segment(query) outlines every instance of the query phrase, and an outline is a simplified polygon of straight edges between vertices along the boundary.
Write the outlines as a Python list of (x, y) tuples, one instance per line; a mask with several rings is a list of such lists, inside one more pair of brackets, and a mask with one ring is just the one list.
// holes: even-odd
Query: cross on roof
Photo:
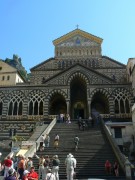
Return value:
[(78, 30), (79, 25), (77, 24), (76, 26)]

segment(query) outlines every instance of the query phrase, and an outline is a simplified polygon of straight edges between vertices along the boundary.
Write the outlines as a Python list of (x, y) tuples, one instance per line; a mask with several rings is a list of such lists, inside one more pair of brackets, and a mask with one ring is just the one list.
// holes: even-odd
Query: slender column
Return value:
[(113, 98), (110, 98), (109, 101), (109, 105), (110, 117), (114, 117), (115, 115), (114, 109), (115, 107)]
[(4, 99), (3, 104), (2, 115), (2, 119), (6, 119), (8, 112), (8, 104), (9, 100), (8, 99)]
[(91, 111), (90, 100), (88, 100), (88, 117), (92, 116), (91, 115)]
[(29, 115), (28, 111), (29, 107), (28, 109), (28, 99), (24, 99), (23, 106), (23, 112), (22, 113), (23, 119), (27, 119), (28, 117), (28, 113)]
[(69, 100), (66, 101), (67, 107), (67, 114), (70, 114), (69, 109)]
[(44, 118), (47, 118), (48, 116), (49, 110), (48, 105), (49, 107), (49, 102), (47, 98), (44, 103)]

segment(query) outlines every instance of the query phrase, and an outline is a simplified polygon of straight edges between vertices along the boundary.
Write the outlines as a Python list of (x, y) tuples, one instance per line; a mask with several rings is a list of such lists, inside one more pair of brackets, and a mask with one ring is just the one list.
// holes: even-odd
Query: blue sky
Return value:
[(103, 39), (102, 48), (102, 54), (110, 57), (122, 63), (127, 64), (128, 58), (135, 57), (135, 0), (48, 0), (0, 0), (0, 59), (12, 58), (13, 54), (17, 54), (18, 56), (22, 58), (22, 63), (28, 72), (31, 68), (45, 60), (49, 58), (54, 56), (54, 47), (52, 41), (65, 34), (75, 29), (77, 24), (79, 24), (79, 28), (87, 32), (100, 37)]

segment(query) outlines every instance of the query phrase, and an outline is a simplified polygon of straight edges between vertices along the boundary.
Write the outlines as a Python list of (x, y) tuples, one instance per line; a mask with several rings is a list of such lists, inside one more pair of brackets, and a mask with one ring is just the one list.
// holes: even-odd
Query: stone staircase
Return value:
[[(66, 179), (66, 171), (64, 163), (66, 156), (70, 153), (72, 153), (77, 160), (76, 177), (78, 179), (99, 178), (110, 179), (114, 180), (115, 179), (119, 179), (124, 180), (125, 178), (124, 174), (120, 169), (120, 177), (115, 177), (112, 172), (112, 174), (110, 175), (106, 175), (104, 167), (105, 162), (107, 159), (113, 164), (116, 159), (116, 158), (112, 150), (108, 141), (105, 136), (100, 127), (90, 127), (84, 131), (80, 130), (79, 129), (76, 121), (75, 121), (70, 124), (62, 123), (57, 123), (54, 127), (50, 133), (51, 140), (49, 148), (44, 148), (46, 149), (42, 152), (37, 152), (37, 156), (44, 155), (49, 155), (51, 159), (53, 157), (52, 156), (57, 154), (59, 157), (61, 163), (60, 164), (60, 172), (59, 170), (60, 179)], [(60, 141), (58, 150), (54, 149), (53, 146), (53, 142), (55, 135), (55, 134), (59, 134), (60, 138)], [(80, 139), (78, 152), (74, 150), (74, 143), (73, 141), (76, 134)], [(33, 158), (35, 169), (38, 170), (38, 161), (39, 160), (34, 157)]]

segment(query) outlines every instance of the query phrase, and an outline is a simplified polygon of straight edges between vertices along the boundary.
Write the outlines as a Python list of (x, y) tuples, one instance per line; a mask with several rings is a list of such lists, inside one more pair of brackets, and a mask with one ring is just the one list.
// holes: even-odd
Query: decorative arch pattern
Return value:
[(1, 92), (0, 95), (0, 115), (2, 115), (3, 105), (4, 94)]
[(90, 98), (91, 100), (95, 93), (96, 94), (98, 92), (99, 92), (105, 95), (108, 99), (108, 101), (110, 97), (110, 93), (105, 89), (97, 88), (98, 89), (94, 89), (90, 94)]
[(50, 99), (53, 95), (57, 93), (61, 95), (66, 99), (67, 98), (67, 94), (62, 90), (60, 89), (57, 89), (53, 90), (49, 93), (47, 97), (49, 101)]
[(98, 89), (93, 90), (90, 95), (91, 103), (91, 111), (93, 111), (94, 113), (95, 109), (98, 113), (105, 114), (109, 114), (110, 112), (110, 96), (109, 92), (105, 89), (102, 89), (98, 88)]
[(13, 91), (10, 97), (10, 100), (8, 104), (8, 115), (22, 115), (23, 105), (24, 98), (24, 94), (20, 91)]
[(122, 88), (117, 88), (119, 89), (116, 89), (112, 95), (114, 100), (115, 113), (117, 114), (130, 113), (130, 104), (131, 96), (130, 91), (129, 93), (126, 89)]
[(43, 115), (44, 101), (45, 95), (43, 91), (37, 90), (33, 90), (35, 91), (31, 91), (28, 96), (29, 97), (28, 106), (28, 114), (31, 115)]
[(85, 74), (78, 72), (76, 72), (71, 75), (70, 76), (67, 81), (67, 84), (70, 85), (71, 81), (77, 76), (85, 80), (85, 81), (88, 87), (89, 83), (89, 81), (87, 77), (85, 76), (87, 75), (83, 75)]

